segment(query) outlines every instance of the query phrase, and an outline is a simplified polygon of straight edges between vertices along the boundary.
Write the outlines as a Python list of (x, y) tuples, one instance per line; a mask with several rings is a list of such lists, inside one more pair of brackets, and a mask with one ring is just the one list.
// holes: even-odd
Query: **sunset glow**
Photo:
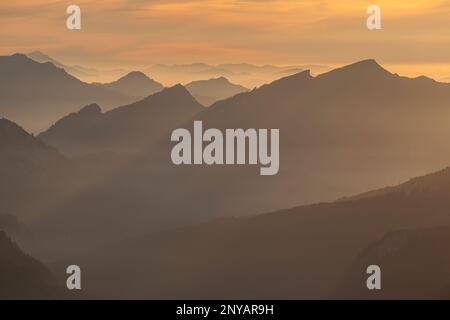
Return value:
[(412, 76), (424, 73), (438, 79), (450, 76), (450, 2), (438, 0), (390, 1), (376, 1), (382, 11), (382, 30), (370, 31), (365, 28), (367, 1), (261, 0), (189, 0), (149, 1), (129, 0), (99, 1), (81, 0), (76, 3), (82, 10), (82, 31), (70, 31), (65, 28), (66, 8), (70, 3), (66, 1), (33, 0), (14, 3), (2, 2), (0, 6), (1, 26), (0, 31), (1, 55), (39, 50), (69, 63), (98, 67), (120, 66), (130, 68), (138, 68), (157, 63), (183, 63), (202, 62), (215, 64), (247, 62), (257, 64), (274, 64), (278, 65), (319, 63), (336, 66), (367, 58), (373, 58), (397, 71)]

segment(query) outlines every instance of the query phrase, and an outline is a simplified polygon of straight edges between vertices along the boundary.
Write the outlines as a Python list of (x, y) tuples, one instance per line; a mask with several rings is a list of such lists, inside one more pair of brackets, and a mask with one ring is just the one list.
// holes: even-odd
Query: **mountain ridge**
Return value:
[(162, 84), (150, 78), (142, 72), (138, 71), (132, 71), (114, 81), (109, 83), (94, 83), (97, 85), (117, 92), (123, 94), (141, 99), (155, 93), (160, 91), (164, 88)]
[(65, 152), (74, 153), (80, 152), (85, 153), (107, 151), (138, 151), (160, 138), (160, 134), (165, 134), (170, 128), (187, 119), (191, 118), (195, 113), (200, 112), (203, 108), (181, 84), (163, 90), (131, 104), (121, 106), (102, 113), (98, 105), (85, 106), (79, 111), (62, 118), (48, 129), (37, 136), (43, 139), (47, 144), (52, 145)]
[(232, 83), (226, 78), (222, 76), (222, 77), (207, 79), (209, 80), (199, 80), (193, 81), (185, 85), (186, 89), (204, 106), (210, 106), (215, 102), (219, 100), (223, 100), (240, 93), (244, 92), (249, 91), (249, 89), (237, 84)]
[(51, 122), (68, 113), (74, 111), (76, 107), (95, 102), (101, 104), (106, 108), (110, 108), (115, 105), (132, 102), (134, 99), (125, 95), (95, 85), (84, 83), (68, 73), (63, 69), (57, 67), (50, 62), (40, 63), (33, 60), (22, 54), (15, 54), (11, 56), (0, 56), (0, 115), (20, 123), (29, 131), (39, 131), (48, 126)]

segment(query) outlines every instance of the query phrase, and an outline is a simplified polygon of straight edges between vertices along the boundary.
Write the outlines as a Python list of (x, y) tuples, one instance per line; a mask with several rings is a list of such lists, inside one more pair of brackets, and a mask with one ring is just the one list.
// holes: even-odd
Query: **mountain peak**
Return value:
[(365, 59), (349, 65), (348, 64), (347, 68), (354, 68), (352, 69), (359, 68), (369, 70), (376, 70), (386, 72), (388, 71), (382, 67), (375, 59)]
[(32, 57), (38, 58), (50, 60), (53, 60), (46, 54), (40, 51), (36, 50), (31, 52), (25, 55), (32, 58), (34, 58)]
[(140, 98), (145, 97), (160, 91), (163, 89), (163, 85), (160, 83), (150, 78), (142, 72), (138, 71), (132, 71), (123, 76), (117, 80), (110, 83), (98, 84), (112, 90), (128, 96), (138, 97)]
[(34, 61), (28, 57), (24, 54), (20, 53), (16, 53), (10, 56), (5, 56), (8, 58), (12, 59), (14, 61)]
[(138, 71), (132, 71), (130, 72), (124, 76), (118, 79), (117, 81), (119, 81), (127, 79), (143, 79), (148, 80), (150, 79), (147, 75), (142, 72)]
[(6, 63), (3, 68), (13, 68), (15, 73), (31, 73), (30, 68), (33, 68), (33, 72), (53, 72), (62, 73), (60, 72), (66, 73), (62, 67), (56, 65), (57, 63), (53, 61), (46, 61), (40, 62), (30, 57), (25, 54), (20, 53), (16, 53), (9, 56), (0, 56), (0, 62)]
[(163, 89), (160, 93), (163, 94), (167, 94), (177, 96), (185, 95), (191, 97), (192, 97), (188, 90), (183, 86), (184, 85), (179, 84), (174, 85), (174, 86)]
[(5, 118), (0, 118), (0, 148), (11, 147), (17, 147), (34, 144), (35, 138), (21, 127), (14, 122), (9, 120)]
[(83, 107), (78, 113), (81, 114), (89, 115), (94, 114), (100, 114), (102, 113), (101, 109), (99, 105), (95, 103), (91, 104), (90, 104)]
[(11, 132), (23, 133), (27, 134), (25, 130), (14, 122), (6, 118), (0, 118), (0, 135), (4, 134), (5, 133), (13, 133)]
[(213, 80), (220, 82), (229, 83), (229, 81), (226, 77), (222, 76), (214, 79), (210, 79)]
[(339, 75), (343, 74), (347, 76), (349, 75), (360, 76), (380, 76), (393, 75), (381, 66), (376, 60), (372, 59), (365, 59), (367, 60), (362, 60), (340, 68), (335, 69), (326, 73), (319, 75), (318, 78), (324, 77), (328, 77), (332, 75)]

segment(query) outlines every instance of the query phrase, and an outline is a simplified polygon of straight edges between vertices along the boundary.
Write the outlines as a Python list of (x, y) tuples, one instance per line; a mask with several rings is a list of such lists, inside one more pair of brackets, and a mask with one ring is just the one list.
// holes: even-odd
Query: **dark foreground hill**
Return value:
[(55, 279), (49, 270), (41, 263), (35, 259), (23, 253), (17, 245), (2, 231), (0, 231), (0, 299), (54, 299), (67, 297), (63, 288)]
[[(377, 298), (381, 295), (372, 295), (365, 291), (366, 269), (369, 264), (379, 264), (382, 269), (382, 298), (403, 298), (422, 297), (426, 298), (445, 297), (448, 287), (450, 243), (448, 233), (450, 222), (450, 180), (431, 189), (424, 177), (418, 178), (415, 188), (406, 192), (400, 189), (383, 195), (354, 200), (305, 206), (247, 218), (224, 218), (207, 223), (141, 237), (125, 245), (116, 246), (93, 262), (91, 278), (101, 293), (121, 297), (170, 298), (203, 298), (250, 299), (273, 298), (291, 299), (308, 298)], [(114, 284), (122, 289), (117, 291), (102, 280), (120, 273), (122, 281)], [(449, 174), (447, 169), (434, 175), (445, 177)], [(103, 270), (105, 265), (114, 267)], [(102, 276), (95, 273), (95, 267)]]
[[(406, 230), (400, 230), (386, 234), (383, 238), (373, 243), (360, 253), (355, 261), (348, 271), (336, 294), (349, 299), (450, 299), (450, 227), (437, 227), (433, 228)], [(367, 290), (366, 283), (367, 275), (363, 271), (370, 265), (378, 265), (381, 269), (381, 290)]]

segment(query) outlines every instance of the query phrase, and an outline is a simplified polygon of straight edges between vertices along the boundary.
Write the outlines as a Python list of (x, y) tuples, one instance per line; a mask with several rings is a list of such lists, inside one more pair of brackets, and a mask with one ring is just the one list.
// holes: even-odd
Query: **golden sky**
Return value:
[[(450, 0), (278, 0), (113, 0), (109, 1), (77, 0), (68, 1), (46, 0), (16, 0), (0, 2), (0, 54), (40, 50), (66, 63), (97, 67), (128, 67), (137, 68), (156, 63), (181, 63), (202, 62), (215, 64), (247, 62), (257, 64), (315, 64), (341, 65), (367, 58), (374, 58), (391, 70), (407, 75), (426, 74), (437, 78), (450, 77)], [(370, 31), (366, 28), (366, 9), (369, 4), (380, 5), (382, 12), (382, 30)], [(82, 30), (67, 30), (65, 24), (67, 16), (66, 7), (72, 4), (80, 5), (82, 13)]]

